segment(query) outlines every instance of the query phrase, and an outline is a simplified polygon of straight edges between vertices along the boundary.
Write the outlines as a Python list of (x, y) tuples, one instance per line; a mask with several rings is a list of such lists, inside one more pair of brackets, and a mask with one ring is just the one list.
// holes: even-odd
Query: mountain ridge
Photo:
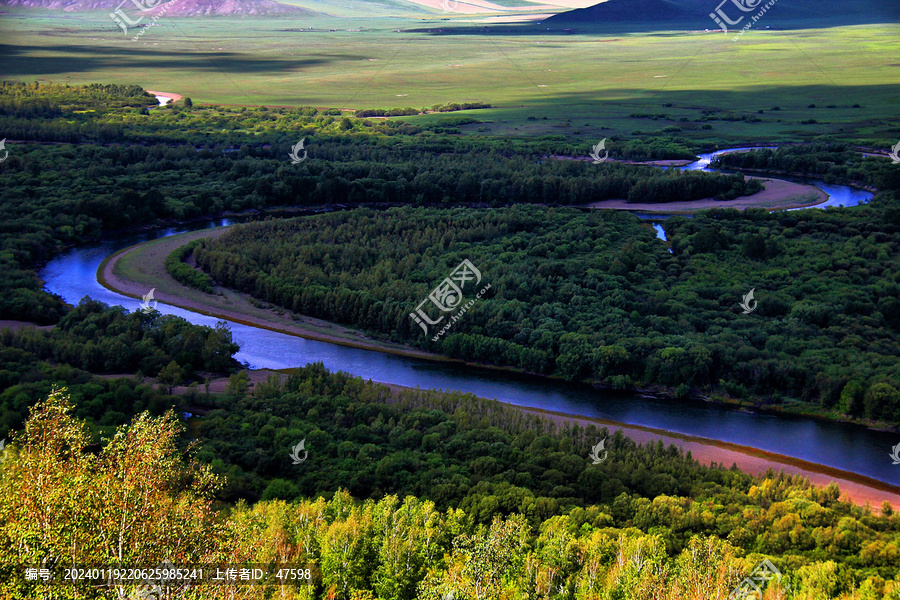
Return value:
[(115, 11), (120, 10), (130, 17), (151, 16), (163, 13), (168, 17), (211, 16), (263, 16), (267, 15), (308, 16), (318, 14), (311, 10), (272, 0), (170, 0), (163, 2), (156, 0), (64, 0), (0, 0), (0, 7), (41, 8), (74, 12), (101, 10)]
[[(565, 11), (543, 20), (544, 23), (596, 25), (607, 25), (619, 23), (653, 23), (659, 25), (675, 25), (679, 28), (694, 29), (715, 29), (719, 27), (710, 16), (718, 12), (739, 23), (729, 24), (729, 29), (737, 29), (747, 22), (744, 18), (758, 14), (769, 3), (765, 0), (734, 0), (730, 2), (718, 0), (609, 0), (589, 7)], [(823, 0), (813, 3), (806, 0), (776, 0), (764, 13), (765, 25), (774, 28), (789, 28), (799, 26), (833, 26), (900, 21), (900, 4), (892, 0), (875, 0), (869, 3), (858, 0)], [(748, 8), (742, 9), (737, 6), (739, 1)]]

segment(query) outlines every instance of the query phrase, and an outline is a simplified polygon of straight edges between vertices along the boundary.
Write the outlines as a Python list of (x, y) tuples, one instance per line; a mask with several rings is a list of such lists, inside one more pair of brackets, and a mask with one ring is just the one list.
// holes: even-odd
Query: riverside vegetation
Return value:
[[(146, 110), (153, 98), (138, 86), (4, 83), (0, 83), (0, 123), (8, 139), (29, 140), (12, 146), (0, 184), (0, 233), (3, 242), (0, 251), (0, 318), (64, 325), (53, 333), (21, 332), (0, 338), (0, 371), (3, 432), (21, 426), (27, 408), (57, 380), (73, 386), (73, 393), (88, 402), (105, 407), (92, 415), (109, 428), (134, 415), (127, 407), (159, 402), (125, 383), (91, 379), (91, 373), (139, 372), (168, 384), (202, 382), (213, 374), (227, 374), (234, 365), (198, 364), (184, 352), (169, 353), (154, 328), (167, 322), (102, 312), (94, 303), (73, 311), (43, 289), (35, 270), (65, 246), (91, 240), (118, 228), (151, 225), (226, 211), (262, 211), (290, 204), (312, 206), (336, 203), (388, 202), (498, 204), (527, 201), (538, 192), (547, 203), (569, 203), (590, 200), (579, 184), (598, 194), (626, 194), (635, 186), (696, 186), (704, 192), (733, 193), (736, 179), (723, 176), (686, 177), (643, 167), (607, 164), (596, 169), (571, 161), (541, 161), (545, 155), (577, 153), (559, 135), (528, 141), (437, 135), (406, 123), (335, 117), (340, 110), (197, 107), (174, 107)], [(692, 156), (686, 145), (660, 138), (648, 144), (636, 139), (620, 145), (625, 156)], [(305, 172), (285, 168), (287, 151), (298, 136), (315, 134), (323, 159), (312, 157), (302, 165)], [(182, 263), (185, 250), (168, 261), (178, 279), (208, 291), (209, 279)], [(151, 346), (167, 357), (163, 362), (148, 358)], [(454, 181), (459, 200), (448, 195), (447, 182)], [(284, 153), (272, 148), (283, 142)], [(436, 152), (454, 152), (441, 158)]]
[[(648, 201), (666, 191), (694, 198), (719, 195), (733, 197), (758, 190), (757, 184), (726, 175), (669, 173), (647, 167), (614, 164), (594, 165), (573, 161), (544, 160), (545, 155), (585, 155), (588, 149), (575, 147), (560, 135), (521, 140), (437, 134), (421, 127), (393, 120), (379, 121), (341, 117), (338, 109), (284, 108), (168, 107), (147, 111), (153, 98), (138, 86), (0, 83), (0, 126), (9, 140), (29, 140), (15, 145), (2, 166), (0, 220), (3, 244), (0, 254), (0, 286), (12, 292), (0, 298), (0, 318), (24, 319), (47, 324), (56, 322), (65, 311), (59, 301), (43, 292), (34, 270), (62, 247), (96, 238), (106, 231), (232, 211), (260, 211), (287, 206), (350, 205), (368, 203), (436, 205), (505, 204), (537, 201), (552, 204), (574, 204), (619, 197)], [(616, 155), (625, 158), (689, 158), (694, 155), (682, 139), (658, 137), (651, 141), (625, 140), (616, 146)], [(316, 141), (312, 157), (296, 166), (286, 159), (292, 145), (305, 136)]]
[[(263, 393), (230, 398), (217, 421), (239, 423), (245, 439), (231, 439), (244, 458), (272, 457), (318, 496), (217, 507), (213, 499), (222, 482), (199, 453), (193, 458), (182, 455), (181, 427), (172, 412), (156, 418), (141, 413), (97, 450), (64, 391), (56, 391), (34, 406), (23, 430), (16, 434), (0, 469), (0, 587), (5, 598), (112, 598), (117, 593), (80, 583), (52, 588), (23, 580), (24, 565), (83, 563), (99, 565), (138, 564), (288, 563), (312, 568), (312, 583), (292, 589), (251, 586), (204, 587), (184, 591), (184, 598), (410, 599), (477, 598), (696, 600), (727, 596), (763, 557), (769, 557), (785, 577), (768, 589), (766, 598), (783, 598), (788, 584), (793, 598), (804, 600), (899, 598), (900, 517), (886, 504), (879, 513), (838, 501), (837, 487), (815, 488), (802, 480), (775, 476), (757, 478), (719, 467), (700, 467), (673, 447), (637, 446), (621, 436), (612, 437), (608, 461), (593, 466), (586, 457), (594, 427), (559, 430), (492, 402), (472, 402), (457, 395), (412, 390), (392, 399), (387, 388), (312, 367), (297, 371), (283, 386), (273, 380)], [(326, 468), (330, 463), (368, 472), (372, 478), (406, 477), (413, 481), (423, 470), (446, 482), (467, 461), (481, 498), (471, 505), (378, 490), (364, 500), (338, 488), (340, 473)], [(604, 503), (559, 501), (531, 494), (529, 487), (587, 485), (620, 477), (636, 482), (651, 475), (672, 493), (623, 491)], [(295, 466), (277, 441), (295, 440), (301, 430), (308, 436), (309, 459)], [(356, 423), (350, 437), (331, 437), (348, 422)], [(405, 449), (397, 451), (367, 442), (386, 439)], [(499, 473), (505, 481), (518, 479), (524, 486), (492, 483)]]

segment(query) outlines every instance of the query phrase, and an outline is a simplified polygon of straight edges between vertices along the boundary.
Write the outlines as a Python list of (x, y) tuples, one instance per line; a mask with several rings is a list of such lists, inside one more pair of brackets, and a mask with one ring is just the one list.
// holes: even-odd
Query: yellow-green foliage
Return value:
[[(781, 582), (772, 581), (763, 598), (767, 600), (787, 599), (786, 586), (800, 600), (900, 598), (900, 584), (896, 581), (898, 517), (885, 510), (882, 517), (864, 509), (839, 519), (833, 532), (822, 526), (832, 521), (833, 488), (824, 492), (796, 487), (787, 500), (745, 510), (748, 535), (786, 537), (786, 547), (753, 555), (714, 534), (695, 534), (677, 553), (669, 550), (668, 530), (701, 528), (715, 523), (711, 510), (688, 498), (641, 499), (629, 527), (610, 527), (611, 517), (592, 507), (552, 517), (533, 529), (522, 515), (495, 516), (490, 525), (475, 525), (462, 509), (436, 510), (433, 502), (413, 497), (390, 496), (358, 503), (345, 491), (291, 504), (279, 500), (214, 512), (209, 499), (219, 482), (205, 470), (186, 462), (176, 446), (179, 425), (171, 413), (159, 418), (138, 415), (98, 452), (89, 447), (84, 425), (73, 417), (66, 392), (57, 391), (34, 407), (23, 431), (15, 435), (0, 471), (0, 599), (122, 598), (133, 590), (109, 590), (28, 584), (23, 578), (24, 566), (77, 563), (154, 565), (166, 559), (175, 564), (272, 563), (310, 566), (313, 583), (295, 588), (208, 586), (176, 591), (183, 599), (438, 600), (452, 592), (457, 600), (724, 600), (763, 558), (769, 558), (784, 574)], [(821, 559), (791, 553), (809, 537), (832, 535), (838, 546), (856, 545), (857, 560)], [(775, 491), (786, 483), (764, 479), (750, 495), (786, 497)], [(893, 581), (859, 566), (879, 563), (892, 573)], [(597, 514), (592, 526), (582, 518), (585, 511)]]
[[(46, 400), (34, 406), (23, 431), (14, 437), (14, 456), (3, 462), (0, 483), (0, 554), (4, 570), (0, 592), (2, 598), (60, 598), (58, 589), (25, 584), (20, 568), (54, 564), (108, 565), (127, 564), (155, 565), (166, 559), (174, 563), (202, 562), (220, 560), (219, 549), (227, 538), (225, 526), (217, 522), (209, 499), (218, 486), (215, 477), (205, 468), (186, 466), (175, 446), (179, 428), (174, 413), (154, 420), (145, 414), (137, 416), (129, 427), (122, 427), (96, 455), (88, 451), (89, 436), (84, 424), (71, 416), (73, 406), (64, 391), (54, 391)], [(71, 591), (84, 597), (98, 597), (78, 587)], [(10, 573), (9, 566), (16, 565), (17, 572)]]

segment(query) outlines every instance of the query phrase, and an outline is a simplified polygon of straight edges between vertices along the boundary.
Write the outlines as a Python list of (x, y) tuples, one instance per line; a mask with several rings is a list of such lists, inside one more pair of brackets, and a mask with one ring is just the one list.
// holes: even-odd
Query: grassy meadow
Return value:
[[(14, 11), (6, 17), (6, 45), (0, 47), (7, 79), (27, 81), (90, 82), (134, 84), (191, 97), (195, 102), (246, 105), (308, 105), (349, 109), (404, 107), (420, 108), (447, 102), (490, 102), (495, 108), (469, 113), (483, 122), (463, 126), (467, 133), (522, 136), (560, 134), (567, 138), (642, 137), (661, 132), (706, 144), (795, 141), (826, 135), (880, 145), (900, 139), (897, 46), (900, 25), (868, 25), (792, 31), (750, 30), (737, 41), (719, 31), (618, 34), (551, 31), (535, 24), (485, 25), (467, 17), (434, 15), (395, 17), (200, 18), (164, 19), (135, 41), (123, 35), (104, 13), (67, 13), (38, 15)], [(700, 122), (704, 110), (717, 113), (716, 118)], [(441, 116), (407, 117), (424, 123)]]

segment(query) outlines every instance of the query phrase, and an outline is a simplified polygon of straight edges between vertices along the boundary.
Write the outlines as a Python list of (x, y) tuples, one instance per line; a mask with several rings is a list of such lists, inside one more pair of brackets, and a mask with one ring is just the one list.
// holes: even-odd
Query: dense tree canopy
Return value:
[[(0, 296), (0, 319), (23, 319), (44, 324), (55, 322), (64, 312), (61, 300), (45, 293), (33, 271), (64, 246), (96, 238), (106, 231), (236, 211), (263, 211), (277, 207), (375, 204), (504, 205), (528, 202), (571, 205), (612, 198), (657, 202), (711, 196), (727, 198), (755, 192), (755, 184), (719, 174), (666, 172), (642, 166), (549, 159), (550, 155), (563, 158), (586, 157), (590, 148), (573, 145), (564, 135), (544, 136), (529, 140), (436, 134), (467, 122), (468, 117), (447, 117), (428, 129), (399, 121), (340, 118), (338, 109), (196, 106), (169, 105), (146, 110), (156, 100), (137, 86), (0, 83), (0, 130), (10, 141), (0, 183), (0, 287), (11, 292)], [(612, 155), (624, 158), (682, 158), (694, 155), (682, 140), (656, 136), (653, 140), (623, 140), (614, 142)], [(301, 139), (306, 139), (309, 158), (296, 166), (287, 158), (291, 147)]]
[[(761, 210), (716, 210), (665, 222), (674, 253), (670, 255), (649, 229), (630, 215), (612, 211), (592, 212), (529, 206), (504, 209), (421, 209), (361, 210), (239, 226), (194, 251), (200, 266), (220, 283), (300, 313), (336, 321), (461, 359), (519, 368), (530, 372), (597, 381), (616, 388), (664, 385), (678, 396), (715, 393), (772, 405), (801, 401), (810, 408), (900, 423), (900, 324), (898, 320), (900, 225), (884, 221), (890, 210), (876, 207), (771, 214)], [(467, 301), (488, 281), (492, 287), (439, 339), (434, 326), (426, 336), (411, 315), (423, 301), (432, 321), (444, 314), (427, 301), (429, 293), (466, 258), (484, 274), (481, 285), (462, 290)], [(759, 303), (757, 312), (744, 316), (738, 304), (752, 287)]]
[(900, 171), (891, 162), (881, 159), (866, 157), (845, 143), (829, 142), (822, 142), (797, 146), (788, 146), (777, 149), (767, 149), (750, 152), (729, 153), (718, 156), (714, 165), (730, 169), (735, 169), (821, 178), (829, 183), (844, 182), (873, 186), (883, 190), (900, 190)]
[(144, 409), (151, 408), (157, 414), (172, 404), (172, 399), (164, 400), (148, 386), (140, 386), (138, 381), (93, 380), (91, 373), (141, 373), (172, 385), (191, 382), (215, 373), (228, 375), (237, 365), (232, 356), (239, 350), (223, 322), (214, 328), (193, 325), (178, 317), (161, 315), (158, 311), (130, 313), (120, 307), (109, 307), (99, 302), (86, 299), (61, 319), (57, 326), (47, 331), (26, 327), (15, 332), (4, 328), (0, 334), (0, 438), (10, 429), (20, 427), (30, 405), (59, 381), (73, 385), (73, 393), (85, 401), (80, 417), (89, 416), (104, 425), (117, 425)]
[[(899, 598), (900, 519), (887, 504), (880, 514), (839, 501), (840, 490), (773, 473), (757, 478), (720, 465), (702, 466), (673, 447), (645, 445), (595, 427), (563, 427), (472, 396), (387, 388), (312, 366), (250, 386), (246, 373), (233, 374), (224, 394), (199, 393), (198, 383), (232, 371), (236, 348), (227, 329), (193, 326), (175, 317), (127, 312), (87, 300), (72, 309), (43, 291), (35, 270), (63, 248), (116, 230), (233, 211), (264, 213), (280, 207), (379, 204), (419, 206), (380, 212), (365, 210), (239, 228), (219, 241), (177, 251), (167, 265), (178, 280), (208, 291), (213, 279), (272, 302), (457, 357), (624, 388), (659, 384), (678, 395), (708, 394), (896, 422), (900, 420), (898, 231), (897, 175), (888, 163), (833, 145), (724, 159), (733, 168), (811, 173), (885, 189), (869, 207), (792, 213), (716, 210), (666, 222), (673, 255), (632, 215), (559, 208), (610, 198), (657, 202), (752, 192), (739, 176), (661, 171), (644, 166), (564, 160), (588, 154), (561, 135), (524, 140), (455, 135), (476, 118), (456, 114), (430, 124), (346, 117), (339, 109), (199, 106), (192, 103), (161, 107), (138, 86), (0, 83), (0, 125), (10, 150), (0, 181), (0, 317), (58, 324), (48, 331), (25, 328), (0, 334), (0, 435), (11, 437), (0, 457), (0, 596), (12, 598), (119, 598), (135, 590), (50, 587), (23, 581), (23, 568), (66, 560), (114, 565), (130, 562), (299, 562), (313, 566), (313, 583), (291, 591), (294, 598), (339, 600), (486, 599), (599, 600), (696, 600), (726, 596), (766, 556), (781, 570), (799, 600)], [(492, 287), (439, 342), (426, 335), (408, 316), (462, 259), (471, 259)], [(682, 138), (662, 134), (651, 139), (610, 139), (613, 158), (687, 158), (695, 152)], [(285, 597), (285, 590), (262, 587), (188, 589), (185, 599)], [(736, 303), (750, 287), (757, 290), (758, 311), (742, 316)], [(307, 138), (310, 158), (294, 166), (286, 154), (300, 138)], [(610, 459), (593, 465), (586, 453), (602, 438)], [(294, 465), (288, 451), (303, 439), (310, 456)], [(193, 251), (207, 275), (181, 262)], [(181, 382), (195, 384), (183, 397), (171, 394)], [(436, 111), (477, 109), (449, 102)], [(191, 440), (199, 446), (184, 460)]]

